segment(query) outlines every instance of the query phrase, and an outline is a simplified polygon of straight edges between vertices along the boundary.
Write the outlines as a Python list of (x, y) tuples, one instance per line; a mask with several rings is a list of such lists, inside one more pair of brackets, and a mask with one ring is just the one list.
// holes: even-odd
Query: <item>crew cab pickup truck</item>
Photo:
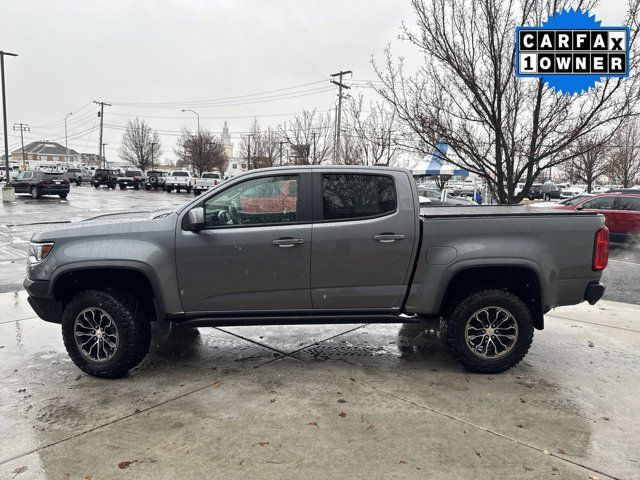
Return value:
[(184, 171), (173, 171), (167, 177), (165, 181), (165, 191), (170, 192), (175, 189), (177, 193), (182, 189), (186, 190), (187, 193), (191, 193), (193, 186), (194, 182), (194, 178), (190, 172)]
[(35, 234), (30, 242), (25, 285), (31, 306), (44, 321), (61, 323), (65, 347), (77, 367), (94, 376), (119, 377), (141, 362), (150, 346), (150, 324), (155, 321), (165, 333), (172, 324), (195, 327), (230, 325), (407, 322), (439, 321), (441, 338), (453, 356), (472, 372), (501, 372), (519, 363), (532, 343), (534, 329), (544, 329), (544, 314), (556, 306), (598, 302), (605, 290), (599, 281), (608, 260), (608, 235), (603, 216), (594, 212), (535, 209), (527, 207), (450, 207), (420, 208), (416, 185), (409, 171), (397, 168), (312, 166), (253, 170), (223, 183), (175, 211), (129, 213), (109, 215), (53, 227)]
[(140, 189), (141, 185), (144, 185), (145, 181), (144, 175), (142, 171), (138, 170), (127, 170), (123, 175), (118, 177), (117, 180), (120, 189), (123, 190), (128, 187), (132, 187), (136, 190)]
[(200, 178), (194, 178), (194, 195), (198, 195), (203, 192), (216, 186), (223, 181), (222, 175), (218, 172), (203, 172)]

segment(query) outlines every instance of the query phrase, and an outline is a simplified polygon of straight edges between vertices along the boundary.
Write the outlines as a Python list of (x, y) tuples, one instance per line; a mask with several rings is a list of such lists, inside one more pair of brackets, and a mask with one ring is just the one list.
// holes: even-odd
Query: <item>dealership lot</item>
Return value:
[(0, 210), (0, 322), (0, 478), (180, 478), (336, 478), (462, 478), (472, 471), (477, 478), (636, 478), (640, 469), (640, 416), (635, 405), (640, 394), (639, 307), (627, 303), (637, 302), (638, 254), (634, 247), (618, 248), (603, 281), (609, 285), (608, 299), (593, 307), (586, 305), (556, 309), (546, 317), (546, 330), (537, 333), (531, 352), (519, 366), (499, 376), (467, 374), (446, 354), (427, 325), (373, 325), (234, 327), (174, 331), (168, 339), (155, 335), (150, 355), (130, 376), (119, 380), (102, 380), (85, 375), (72, 364), (63, 348), (59, 326), (36, 319), (19, 285), (24, 275), (24, 257), (29, 236), (46, 222), (76, 220), (104, 213), (179, 206), (194, 196), (162, 192), (94, 190), (88, 187), (73, 188), (68, 200), (21, 197)]

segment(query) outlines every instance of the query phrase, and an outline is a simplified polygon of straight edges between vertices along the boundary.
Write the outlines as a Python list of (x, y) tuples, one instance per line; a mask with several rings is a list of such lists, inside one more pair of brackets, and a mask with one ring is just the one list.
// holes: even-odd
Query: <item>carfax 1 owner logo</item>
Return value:
[(516, 75), (520, 77), (539, 77), (558, 93), (571, 94), (587, 92), (603, 78), (620, 78), (629, 76), (630, 27), (603, 27), (596, 17), (585, 12), (573, 9), (558, 11), (539, 27), (520, 27), (516, 29)]

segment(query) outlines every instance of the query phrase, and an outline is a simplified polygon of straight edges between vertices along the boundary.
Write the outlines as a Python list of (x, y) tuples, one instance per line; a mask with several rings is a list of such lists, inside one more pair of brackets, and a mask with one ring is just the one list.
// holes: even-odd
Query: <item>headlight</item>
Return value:
[(28, 260), (30, 264), (38, 263), (44, 260), (48, 255), (52, 249), (55, 243), (37, 243), (29, 242)]

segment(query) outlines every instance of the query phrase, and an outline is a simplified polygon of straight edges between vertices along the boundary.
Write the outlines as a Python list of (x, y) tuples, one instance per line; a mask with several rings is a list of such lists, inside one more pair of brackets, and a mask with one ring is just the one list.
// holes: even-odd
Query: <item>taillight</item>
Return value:
[(594, 271), (602, 271), (607, 267), (609, 254), (609, 229), (605, 226), (596, 233), (594, 244), (593, 262), (592, 267)]
[(51, 184), (54, 182), (50, 179), (44, 179), (39, 182), (41, 184)]

